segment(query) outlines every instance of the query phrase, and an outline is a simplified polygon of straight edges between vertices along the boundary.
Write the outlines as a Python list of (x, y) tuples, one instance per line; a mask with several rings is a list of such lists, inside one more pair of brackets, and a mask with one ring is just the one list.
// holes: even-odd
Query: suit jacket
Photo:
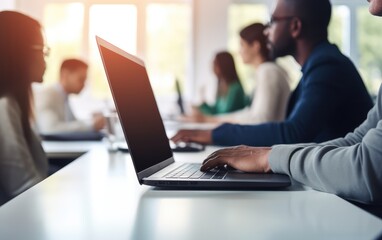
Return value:
[(40, 90), (35, 96), (36, 116), (37, 123), (37, 127), (40, 133), (45, 134), (49, 134), (69, 132), (77, 132), (92, 131), (92, 127), (91, 124), (84, 121), (77, 120), (73, 114), (68, 101), (68, 95), (64, 91), (60, 85), (53, 85)]
[(360, 76), (352, 62), (340, 52), (338, 48), (327, 41), (324, 41), (316, 46), (302, 68), (303, 76), (294, 92), (293, 92), (288, 104), (287, 119), (282, 122), (274, 122), (257, 125), (239, 125), (225, 124), (213, 130), (212, 135), (214, 144), (223, 145), (238, 145), (242, 144), (254, 146), (271, 146), (277, 144), (306, 143), (309, 142), (321, 142), (345, 136), (345, 134), (354, 130), (366, 118), (367, 112), (372, 108), (373, 103)]

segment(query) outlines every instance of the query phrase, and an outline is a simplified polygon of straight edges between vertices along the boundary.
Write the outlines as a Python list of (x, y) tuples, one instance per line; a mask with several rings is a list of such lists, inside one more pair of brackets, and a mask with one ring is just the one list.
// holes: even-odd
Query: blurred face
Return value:
[(267, 29), (264, 32), (268, 39), (268, 43), (267, 46), (269, 49), (273, 58), (282, 57), (287, 55), (291, 55), (295, 50), (295, 41), (290, 32), (289, 29), (290, 22), (294, 17), (292, 13), (288, 11), (288, 9), (284, 0), (278, 0), (270, 22)]
[(74, 71), (63, 70), (62, 75), (62, 79), (64, 87), (67, 93), (74, 94), (79, 94), (82, 90), (84, 88), (87, 77), (87, 69), (85, 68), (80, 68)]
[(249, 64), (253, 62), (259, 55), (259, 44), (256, 43), (258, 42), (253, 42), (255, 43), (251, 44), (246, 41), (242, 39), (240, 39), (240, 52), (239, 50), (242, 59), (245, 64)]
[(44, 43), (43, 36), (41, 32), (39, 32), (31, 45), (31, 52), (32, 50), (31, 56), (29, 72), (31, 81), (34, 82), (40, 82), (40, 84), (43, 80), (43, 76), (46, 69), (46, 65), (45, 58), (49, 53), (47, 48)]
[(369, 4), (370, 2), (369, 9), (370, 13), (377, 16), (382, 16), (382, 0), (368, 0)]

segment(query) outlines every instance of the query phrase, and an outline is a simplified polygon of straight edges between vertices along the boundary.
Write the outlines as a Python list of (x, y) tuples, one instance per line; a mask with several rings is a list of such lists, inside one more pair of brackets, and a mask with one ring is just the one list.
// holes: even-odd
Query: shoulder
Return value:
[(350, 59), (341, 53), (337, 46), (328, 43), (321, 46), (317, 47), (313, 52), (305, 64), (302, 69), (303, 74), (303, 78), (307, 80), (307, 82), (324, 82), (339, 86), (344, 84), (355, 83), (361, 83), (362, 81), (361, 77), (357, 69)]
[(307, 61), (303, 67), (302, 70), (305, 74), (317, 69), (327, 69), (331, 70), (335, 68), (338, 70), (330, 73), (339, 73), (344, 71), (355, 70), (355, 66), (354, 66), (349, 58), (342, 54), (337, 46), (328, 42), (325, 42), (316, 47), (310, 55)]
[(280, 65), (275, 62), (266, 62), (259, 65), (258, 70), (258, 72), (265, 74), (271, 74), (269, 73), (280, 74), (287, 74), (285, 70)]
[(242, 86), (240, 82), (238, 81), (235, 82), (230, 84), (229, 87), (229, 88), (234, 90), (238, 90), (242, 89)]
[(257, 72), (258, 76), (258, 81), (262, 81), (267, 82), (269, 83), (273, 81), (274, 82), (284, 81), (288, 83), (289, 82), (289, 78), (288, 74), (281, 66), (274, 62), (266, 62), (262, 64), (258, 68)]
[(1, 112), (0, 116), (4, 121), (4, 118), (8, 118), (12, 119), (12, 117), (21, 115), (21, 111), (19, 106), (16, 100), (12, 97), (8, 96), (5, 96), (0, 98), (0, 112)]
[(233, 83), (232, 82), (229, 86), (228, 93), (230, 95), (234, 95), (236, 96), (240, 94), (240, 95), (244, 95), (244, 90), (240, 82), (238, 81)]
[(261, 64), (260, 64), (258, 68), (258, 71), (265, 71), (263, 72), (272, 71), (283, 71), (283, 70), (277, 63), (273, 62), (265, 62)]
[(64, 95), (57, 86), (58, 85), (52, 85), (48, 86), (44, 86), (34, 91), (35, 104), (39, 107), (40, 105), (42, 106), (54, 104), (57, 102), (61, 102), (65, 97)]
[(51, 85), (49, 86), (48, 86), (41, 88), (41, 93), (47, 95), (51, 96), (55, 96), (60, 94), (59, 87), (58, 89), (57, 85)]
[(12, 131), (21, 127), (21, 110), (16, 100), (12, 97), (6, 96), (8, 97), (4, 97), (0, 98), (0, 129), (1, 135), (6, 136), (11, 131)]

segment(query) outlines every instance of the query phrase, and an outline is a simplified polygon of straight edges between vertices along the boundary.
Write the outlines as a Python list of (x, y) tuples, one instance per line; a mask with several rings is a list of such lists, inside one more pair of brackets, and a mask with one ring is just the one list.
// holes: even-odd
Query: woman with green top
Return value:
[(213, 70), (218, 80), (217, 96), (216, 101), (214, 105), (208, 105), (206, 102), (199, 106), (199, 110), (202, 114), (209, 115), (213, 115), (227, 113), (242, 109), (246, 106), (246, 96), (243, 89), (238, 76), (235, 65), (234, 60), (231, 54), (227, 52), (221, 52), (217, 53), (213, 62)]

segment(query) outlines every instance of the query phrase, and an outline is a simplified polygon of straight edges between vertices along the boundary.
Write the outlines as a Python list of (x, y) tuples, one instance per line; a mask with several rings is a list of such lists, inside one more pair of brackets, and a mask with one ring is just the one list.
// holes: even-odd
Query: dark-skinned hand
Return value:
[(207, 171), (216, 167), (220, 167), (227, 166), (245, 172), (267, 173), (271, 172), (268, 158), (271, 148), (267, 147), (260, 148), (258, 147), (240, 146), (235, 147), (227, 148), (216, 151), (207, 157), (202, 164), (201, 171)]

